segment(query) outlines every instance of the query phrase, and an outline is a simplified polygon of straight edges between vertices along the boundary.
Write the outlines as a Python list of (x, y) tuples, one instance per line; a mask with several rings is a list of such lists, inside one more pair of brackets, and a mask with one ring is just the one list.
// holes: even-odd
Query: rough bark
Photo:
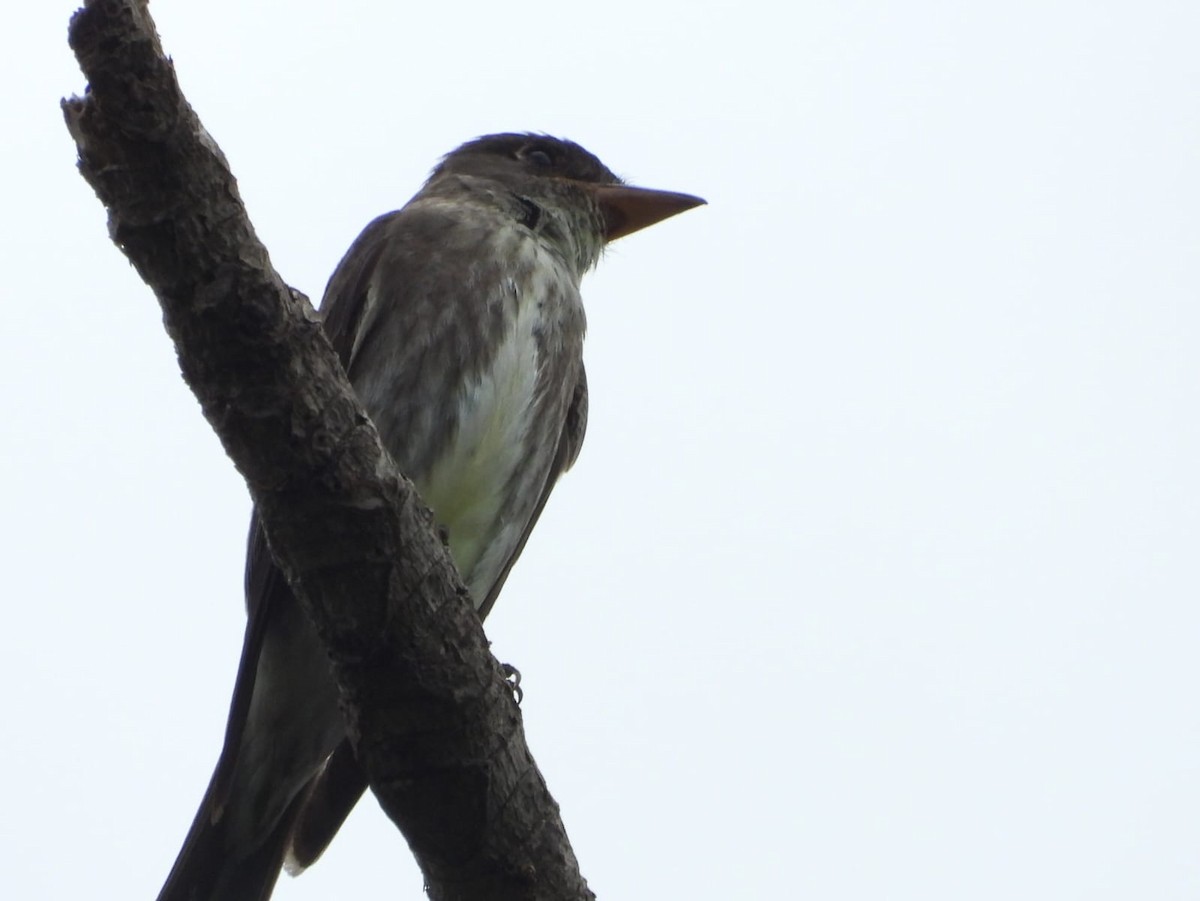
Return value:
[(69, 41), (89, 82), (86, 94), (62, 102), (66, 121), (79, 150), (79, 169), (108, 210), (110, 235), (157, 296), (185, 378), (257, 503), (274, 555), (316, 624), (330, 654), (351, 736), (375, 794), (410, 844), (434, 899), (591, 899), (554, 803), (526, 745), (519, 711), (425, 506), (382, 448), (377, 432), (355, 397), (309, 302), (281, 281), (246, 215), (226, 160), (180, 92), (171, 62), (165, 56), (143, 0), (92, 0), (72, 18)]

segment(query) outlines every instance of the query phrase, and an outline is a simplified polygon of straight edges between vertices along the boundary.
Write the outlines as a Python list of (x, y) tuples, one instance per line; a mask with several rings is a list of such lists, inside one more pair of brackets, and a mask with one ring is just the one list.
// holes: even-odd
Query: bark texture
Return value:
[(165, 56), (143, 0), (92, 0), (70, 22), (70, 43), (89, 82), (86, 94), (62, 102), (67, 125), (79, 149), (79, 169), (108, 210), (110, 235), (157, 296), (185, 378), (257, 503), (274, 555), (315, 622), (330, 654), (351, 736), (375, 794), (408, 841), (434, 899), (592, 899), (581, 875), (556, 807), (526, 745), (519, 710), (428, 512), (382, 448), (377, 432), (359, 404), (306, 298), (283, 283), (256, 236), (225, 158), (180, 92), (172, 64)]

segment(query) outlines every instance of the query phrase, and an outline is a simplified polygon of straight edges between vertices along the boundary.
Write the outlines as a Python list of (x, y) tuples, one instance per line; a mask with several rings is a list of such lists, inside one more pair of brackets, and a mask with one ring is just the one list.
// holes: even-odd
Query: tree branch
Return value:
[(591, 899), (554, 803), (526, 745), (519, 711), (446, 550), (434, 535), (431, 515), (390, 459), (340, 367), (308, 299), (283, 283), (253, 231), (226, 160), (180, 92), (172, 64), (164, 55), (144, 0), (91, 0), (71, 21), (70, 41), (89, 83), (87, 93), (62, 102), (67, 125), (79, 149), (79, 169), (109, 211), (109, 233), (159, 299), (184, 377), (252, 493), (275, 556), (326, 644), (342, 695), (348, 730), (375, 794), (410, 844), (434, 899)]

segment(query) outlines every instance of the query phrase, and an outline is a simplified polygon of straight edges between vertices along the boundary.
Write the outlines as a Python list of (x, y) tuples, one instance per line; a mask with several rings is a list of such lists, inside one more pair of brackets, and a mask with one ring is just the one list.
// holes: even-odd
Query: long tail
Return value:
[(294, 823), (309, 794), (308, 788), (297, 795), (264, 841), (247, 855), (239, 854), (229, 840), (228, 818), (216, 810), (217, 778), (215, 773), (190, 829), (184, 844), (158, 897), (158, 901), (265, 901), (270, 898), (281, 869)]
[(322, 649), (312, 627), (272, 562), (255, 520), (252, 525), (248, 600), (249, 616), (221, 755), (184, 844), (158, 897), (158, 901), (267, 901), (276, 882), (296, 823), (328, 756), (344, 737), (344, 728)]

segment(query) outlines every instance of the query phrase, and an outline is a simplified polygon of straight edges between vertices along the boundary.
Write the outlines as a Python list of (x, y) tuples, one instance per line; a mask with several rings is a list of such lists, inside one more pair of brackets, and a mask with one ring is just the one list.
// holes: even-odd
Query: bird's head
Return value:
[(706, 202), (692, 195), (627, 185), (594, 155), (576, 143), (544, 135), (507, 133), (484, 136), (466, 143), (445, 156), (429, 179), (430, 186), (447, 177), (465, 176), (496, 181), (533, 203), (587, 209), (594, 227), (605, 244)]

